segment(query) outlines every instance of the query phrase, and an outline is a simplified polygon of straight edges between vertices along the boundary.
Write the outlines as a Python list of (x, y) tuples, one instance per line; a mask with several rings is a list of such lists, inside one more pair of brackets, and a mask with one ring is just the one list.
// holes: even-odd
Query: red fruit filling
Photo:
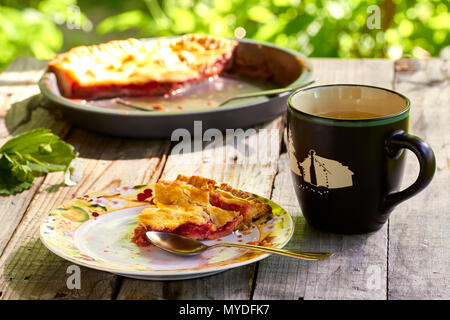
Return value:
[(137, 196), (137, 200), (140, 201), (144, 201), (150, 197), (152, 197), (152, 190), (150, 189), (145, 189), (143, 192), (138, 194)]
[(249, 204), (243, 205), (245, 204), (231, 203), (227, 202), (220, 198), (219, 194), (213, 192), (210, 196), (210, 203), (214, 206), (218, 207), (225, 210), (233, 211), (237, 211), (245, 218), (243, 219), (247, 221), (248, 213), (252, 206), (253, 205)]
[(211, 222), (206, 223), (208, 224), (200, 225), (194, 224), (189, 222), (181, 225), (176, 228), (167, 228), (160, 230), (153, 229), (140, 225), (134, 230), (134, 235), (132, 239), (132, 242), (141, 247), (145, 247), (151, 244), (147, 238), (145, 234), (148, 231), (156, 231), (172, 233), (187, 237), (194, 239), (204, 239), (213, 240), (223, 236), (229, 234), (234, 230), (235, 226), (239, 221), (239, 215), (231, 221), (227, 223), (223, 226), (214, 231), (211, 230), (212, 224)]
[(225, 55), (212, 66), (201, 71), (199, 75), (191, 79), (179, 82), (166, 82), (150, 81), (139, 84), (113, 84), (91, 85), (86, 86), (79, 83), (68, 74), (64, 73), (58, 77), (58, 83), (65, 97), (73, 99), (85, 99), (89, 100), (123, 96), (161, 96), (165, 94), (169, 94), (175, 92), (179, 89), (186, 87), (189, 84), (199, 82), (204, 80), (211, 76), (219, 74), (224, 68), (228, 59)]

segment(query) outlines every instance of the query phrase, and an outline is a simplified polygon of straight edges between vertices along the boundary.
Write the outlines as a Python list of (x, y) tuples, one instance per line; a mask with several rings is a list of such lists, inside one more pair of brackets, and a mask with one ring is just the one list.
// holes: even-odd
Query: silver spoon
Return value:
[(229, 98), (223, 101), (218, 105), (217, 106), (219, 107), (233, 100), (247, 98), (261, 96), (268, 96), (275, 95), (287, 92), (291, 92), (296, 90), (310, 85), (314, 83), (316, 81), (315, 79), (309, 82), (299, 85), (300, 86), (282, 88), (267, 90), (260, 91), (238, 95)]
[(199, 241), (182, 236), (170, 233), (150, 231), (145, 233), (150, 242), (161, 249), (178, 255), (189, 256), (197, 255), (208, 249), (219, 247), (236, 247), (276, 254), (292, 257), (305, 260), (322, 260), (332, 255), (332, 252), (308, 252), (294, 251), (283, 249), (239, 243), (218, 243), (208, 246)]

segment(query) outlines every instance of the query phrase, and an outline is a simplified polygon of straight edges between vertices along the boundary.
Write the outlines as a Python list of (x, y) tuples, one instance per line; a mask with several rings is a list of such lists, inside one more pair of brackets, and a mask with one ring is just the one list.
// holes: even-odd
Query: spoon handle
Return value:
[(221, 247), (221, 246), (242, 248), (259, 251), (287, 256), (305, 260), (321, 260), (327, 258), (333, 254), (330, 252), (308, 252), (294, 251), (283, 249), (269, 247), (253, 245), (240, 243), (218, 243), (211, 246), (209, 248), (216, 247)]
[(298, 86), (294, 87), (280, 88), (261, 91), (260, 91), (238, 95), (231, 97), (221, 102), (218, 106), (221, 106), (233, 100), (247, 98), (261, 96), (266, 96), (280, 94), (286, 92), (293, 91), (310, 85), (316, 81), (317, 80), (313, 80)]

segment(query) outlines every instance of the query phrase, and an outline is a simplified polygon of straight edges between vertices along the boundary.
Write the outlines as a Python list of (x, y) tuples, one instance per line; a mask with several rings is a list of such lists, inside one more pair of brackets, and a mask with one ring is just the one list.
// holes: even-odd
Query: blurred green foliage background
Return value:
[[(432, 56), (450, 57), (450, 43), (449, 36), (450, 24), (449, 1), (391, 0), (380, 1), (340, 0), (331, 1), (315, 0), (170, 0), (164, 1), (148, 0), (0, 0), (0, 69), (19, 56), (32, 56), (42, 59), (51, 59), (58, 51), (64, 51), (74, 46), (97, 43), (113, 39), (132, 37), (149, 37), (198, 32), (230, 37), (244, 37), (270, 42), (297, 50), (309, 56), (320, 57), (349, 57), (396, 58), (403, 56), (423, 57)], [(380, 24), (372, 29), (368, 20)], [(380, 20), (375, 20), (376, 9), (380, 12)]]

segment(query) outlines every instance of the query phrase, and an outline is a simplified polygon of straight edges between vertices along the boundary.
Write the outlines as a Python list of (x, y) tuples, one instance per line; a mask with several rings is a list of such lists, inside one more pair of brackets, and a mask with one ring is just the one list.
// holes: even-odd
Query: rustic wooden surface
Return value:
[[(283, 140), (284, 122), (283, 116), (256, 127), (255, 133), (242, 142), (250, 146), (259, 145), (254, 153), (240, 154), (235, 145), (230, 144), (182, 156), (173, 151), (170, 141), (120, 139), (95, 134), (71, 126), (50, 112), (39, 103), (37, 83), (47, 63), (41, 61), (21, 58), (13, 62), (0, 76), (0, 145), (16, 134), (36, 127), (46, 127), (75, 146), (83, 165), (83, 179), (75, 186), (65, 187), (61, 173), (53, 173), (35, 180), (33, 188), (15, 196), (0, 197), (0, 299), (409, 299), (450, 299), (450, 235), (447, 230), (450, 223), (450, 138), (448, 127), (450, 122), (449, 101), (450, 62), (440, 59), (387, 61), (374, 60), (312, 59), (319, 83), (359, 83), (376, 85), (395, 89), (408, 96), (412, 102), (410, 131), (425, 139), (434, 148), (437, 158), (437, 172), (434, 180), (424, 192), (397, 207), (387, 224), (377, 232), (365, 235), (349, 236), (332, 235), (316, 231), (309, 227), (303, 218), (294, 194)], [(307, 262), (272, 256), (262, 261), (205, 278), (181, 281), (143, 281), (126, 278), (82, 267), (81, 289), (67, 289), (66, 282), (69, 263), (53, 254), (41, 244), (38, 233), (39, 223), (53, 207), (66, 200), (90, 191), (101, 190), (121, 185), (153, 182), (162, 177), (170, 179), (179, 173), (203, 175), (273, 199), (293, 215), (296, 223), (294, 236), (287, 247), (314, 250), (331, 250), (337, 254), (330, 259), (319, 262)], [(410, 155), (404, 181), (404, 187), (414, 181), (418, 171), (417, 161)], [(269, 129), (270, 135), (265, 135), (261, 129)]]

